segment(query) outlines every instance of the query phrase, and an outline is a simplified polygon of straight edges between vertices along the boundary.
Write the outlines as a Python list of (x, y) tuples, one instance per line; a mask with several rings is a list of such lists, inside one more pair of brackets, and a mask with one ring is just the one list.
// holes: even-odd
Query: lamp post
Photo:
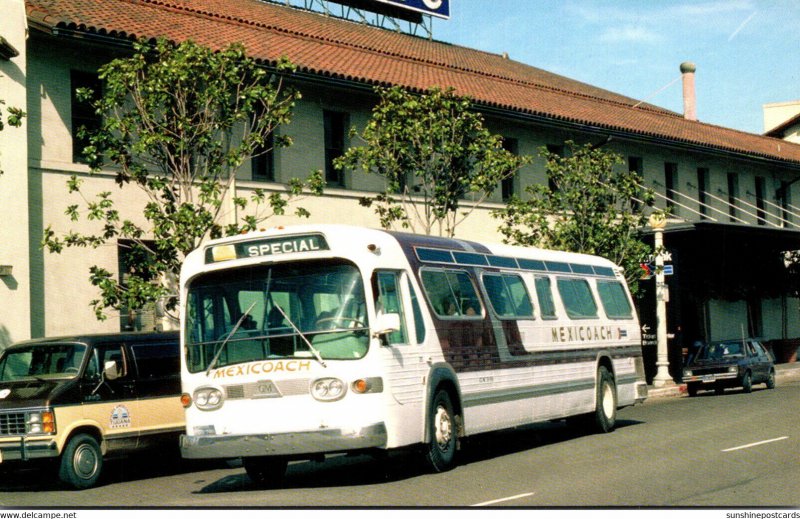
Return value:
[(657, 371), (652, 383), (656, 387), (663, 387), (674, 384), (668, 370), (669, 364), (667, 341), (667, 317), (666, 306), (669, 296), (668, 288), (665, 282), (663, 246), (663, 232), (666, 225), (666, 216), (661, 212), (650, 215), (649, 224), (654, 232), (655, 275), (656, 289), (656, 309)]

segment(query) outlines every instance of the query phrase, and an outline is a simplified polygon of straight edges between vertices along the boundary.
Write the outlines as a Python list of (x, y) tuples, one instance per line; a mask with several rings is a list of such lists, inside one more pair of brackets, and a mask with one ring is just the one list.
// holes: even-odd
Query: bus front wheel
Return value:
[(443, 390), (439, 390), (435, 395), (429, 411), (428, 428), (429, 441), (426, 446), (426, 460), (429, 466), (436, 472), (444, 472), (454, 467), (455, 463), (457, 444), (457, 425), (452, 403), (449, 394)]

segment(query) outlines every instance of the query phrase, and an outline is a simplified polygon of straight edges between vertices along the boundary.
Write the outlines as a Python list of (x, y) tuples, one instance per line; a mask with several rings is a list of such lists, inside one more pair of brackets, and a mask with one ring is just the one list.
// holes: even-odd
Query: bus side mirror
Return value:
[(120, 377), (120, 374), (118, 370), (118, 366), (116, 361), (110, 360), (105, 362), (103, 372), (104, 376), (106, 380), (114, 380)]
[(401, 328), (401, 321), (399, 313), (389, 313), (385, 314), (378, 314), (374, 328), (373, 337), (381, 337), (400, 330)]

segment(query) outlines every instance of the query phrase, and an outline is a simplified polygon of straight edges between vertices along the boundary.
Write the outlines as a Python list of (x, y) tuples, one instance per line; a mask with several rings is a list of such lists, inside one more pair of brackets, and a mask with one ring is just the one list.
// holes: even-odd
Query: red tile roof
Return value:
[(454, 87), (459, 94), (468, 96), (479, 104), (563, 122), (665, 140), (670, 142), (800, 164), (800, 146), (781, 140), (684, 119), (681, 115), (648, 104), (638, 105), (636, 100), (508, 59), (498, 55), (408, 35), (257, 0), (26, 0), (29, 22), (34, 28), (76, 31), (126, 39), (164, 37), (177, 41), (190, 39), (213, 48), (222, 48), (233, 42), (242, 42), (250, 55), (269, 64), (286, 55), (303, 72), (370, 84), (397, 85), (422, 91), (434, 86)]

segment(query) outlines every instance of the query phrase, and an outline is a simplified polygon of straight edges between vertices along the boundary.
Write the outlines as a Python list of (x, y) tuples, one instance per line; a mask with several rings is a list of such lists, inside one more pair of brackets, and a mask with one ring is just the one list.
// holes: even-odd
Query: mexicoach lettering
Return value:
[(213, 378), (230, 378), (251, 375), (258, 375), (270, 373), (308, 371), (311, 369), (311, 362), (307, 360), (290, 360), (288, 361), (272, 361), (256, 362), (248, 364), (232, 366), (215, 370)]
[(611, 326), (573, 326), (565, 327), (556, 327), (552, 328), (552, 340), (555, 342), (577, 342), (607, 340), (613, 339)]

